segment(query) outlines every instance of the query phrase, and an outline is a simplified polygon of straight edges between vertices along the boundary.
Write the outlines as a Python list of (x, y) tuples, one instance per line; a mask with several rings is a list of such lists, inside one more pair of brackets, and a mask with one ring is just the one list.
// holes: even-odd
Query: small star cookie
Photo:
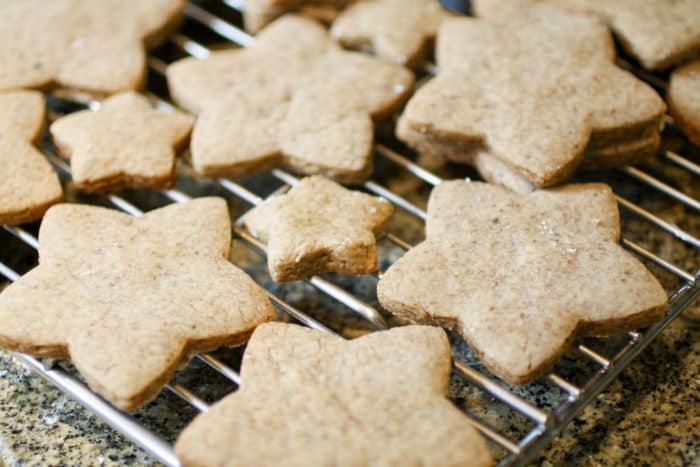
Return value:
[(673, 117), (674, 121), (683, 131), (694, 144), (700, 145), (700, 60), (699, 60), (674, 70), (671, 75), (670, 83), (667, 95), (667, 100), (670, 112)]
[(447, 10), (443, 8), (438, 0), (413, 0), (408, 2), (404, 0), (367, 0), (354, 3), (338, 16), (332, 25), (331, 34), (345, 46), (351, 48), (372, 50), (377, 56), (402, 64), (414, 65), (424, 54), (433, 40), (442, 21), (451, 16)]
[(152, 107), (147, 98), (136, 93), (130, 92), (108, 98), (97, 111), (85, 110), (59, 118), (49, 127), (54, 141), (61, 154), (70, 160), (72, 175), (75, 186), (83, 191), (92, 192), (114, 191), (124, 188), (166, 188), (172, 185), (175, 175), (175, 162), (176, 150), (187, 143), (193, 122), (192, 117), (181, 112), (158, 110)]
[(202, 198), (186, 203), (172, 205), (135, 217), (109, 209), (75, 204), (59, 204), (46, 213), (39, 232), (39, 265), (6, 288), (0, 295), (0, 347), (41, 357), (70, 358), (92, 389), (122, 410), (133, 410), (151, 399), (191, 353), (244, 342), (257, 325), (273, 318), (274, 311), (263, 290), (244, 273), (228, 261), (231, 239), (230, 218), (225, 200), (218, 198)]
[(187, 58), (169, 65), (167, 75), (171, 94), (182, 107), (200, 114), (193, 131), (191, 149), (193, 167), (204, 176), (236, 176), (285, 164), (304, 174), (321, 173), (344, 183), (357, 183), (365, 180), (371, 171), (374, 128), (372, 118), (386, 115), (402, 102), (413, 84), (413, 74), (401, 66), (359, 53), (342, 51), (321, 25), (311, 20), (294, 16), (285, 16), (270, 25), (258, 35), (255, 43), (247, 49), (215, 52), (205, 59)]
[(446, 399), (451, 365), (450, 347), (445, 333), (438, 328), (410, 326), (377, 332), (350, 341), (295, 325), (270, 322), (259, 327), (250, 339), (243, 358), (240, 389), (198, 416), (181, 434), (175, 446), (175, 451), (184, 466), (311, 465), (433, 466), (460, 465), (482, 467), (494, 464), (484, 441), (459, 410)]
[(529, 381), (548, 369), (561, 355), (573, 339), (580, 335), (606, 335), (647, 326), (662, 318), (668, 298), (662, 287), (637, 259), (619, 245), (620, 230), (617, 204), (610, 188), (601, 184), (574, 185), (522, 195), (490, 184), (453, 181), (443, 183), (433, 190), (429, 202), (425, 241), (393, 264), (378, 283), (378, 298), (385, 309), (411, 322), (438, 324), (460, 332), (491, 371), (509, 382), (520, 384)]
[[(590, 13), (609, 25), (619, 40), (622, 47), (646, 68), (652, 70), (659, 70), (681, 62), (700, 53), (700, 2), (692, 0), (543, 0), (549, 3), (558, 4), (575, 12)], [(540, 0), (472, 0), (474, 11), (479, 16), (489, 18), (501, 18), (507, 15), (520, 14), (523, 9)]]
[(437, 76), (418, 90), (408, 103), (397, 127), (398, 137), (418, 150), (450, 148), (444, 155), (458, 161), (471, 161), (474, 152), (483, 149), (535, 187), (550, 186), (563, 181), (590, 155), (598, 165), (603, 158), (607, 167), (627, 160), (634, 155), (619, 149), (622, 144), (642, 144), (642, 137), (648, 130), (657, 133), (665, 110), (664, 102), (648, 85), (614, 65), (614, 47), (606, 28), (593, 18), (571, 14), (554, 6), (538, 5), (503, 23), (471, 18), (456, 18), (443, 21), (438, 37), (437, 60), (440, 70)]
[(270, 274), (275, 281), (288, 281), (304, 279), (318, 273), (330, 271), (345, 274), (366, 274), (376, 271), (377, 265), (376, 240), (375, 235), (382, 229), (393, 213), (393, 205), (386, 200), (348, 189), (320, 176), (312, 176), (302, 180), (286, 194), (272, 198), (251, 210), (244, 219), (245, 226), (257, 237), (268, 244), (267, 252)]
[(350, 4), (353, 0), (244, 0), (244, 25), (247, 30), (251, 32), (257, 32), (268, 24), (286, 13), (294, 12), (310, 18), (330, 23), (335, 17), (346, 5)]
[(143, 1), (121, 0), (100, 1), (88, 0), (3, 0), (0, 4), (0, 64), (0, 90), (23, 88), (45, 88), (52, 85), (102, 94), (111, 94), (140, 87), (145, 80), (146, 60), (144, 46), (151, 48), (158, 44), (178, 23), (184, 8), (185, 0), (155, 0)]
[(45, 117), (45, 106), (43, 97), (40, 93), (31, 91), (18, 91), (14, 92), (0, 93), (0, 224), (19, 224), (39, 219), (49, 207), (62, 199), (63, 193), (61, 185), (57, 176), (46, 159), (32, 144), (40, 136)]

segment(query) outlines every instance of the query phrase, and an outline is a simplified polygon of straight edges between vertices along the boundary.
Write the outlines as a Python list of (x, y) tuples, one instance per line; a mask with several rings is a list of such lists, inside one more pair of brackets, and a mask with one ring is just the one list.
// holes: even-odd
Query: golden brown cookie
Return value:
[(244, 25), (247, 30), (251, 32), (257, 32), (271, 22), (287, 13), (297, 13), (307, 17), (325, 22), (330, 23), (335, 17), (346, 5), (350, 4), (354, 0), (244, 0)]
[(140, 87), (144, 83), (146, 66), (144, 48), (155, 47), (179, 21), (185, 4), (184, 0), (155, 0), (143, 1), (121, 0), (96, 1), (92, 0), (3, 0), (0, 5), (0, 90), (20, 88), (45, 88), (52, 85), (102, 94), (111, 94)]
[(269, 199), (250, 211), (244, 218), (244, 224), (253, 234), (267, 244), (268, 265), (272, 278), (276, 281), (287, 281), (303, 279), (322, 272), (335, 272), (343, 274), (368, 274), (377, 270), (376, 236), (393, 214), (393, 204), (383, 199), (347, 189), (321, 176), (313, 176), (303, 179), (286, 194)]
[(115, 191), (124, 188), (167, 188), (173, 184), (176, 150), (187, 144), (194, 118), (179, 111), (166, 111), (153, 108), (147, 98), (134, 92), (130, 92), (114, 96), (104, 101), (99, 109), (81, 111), (57, 119), (50, 128), (54, 142), (62, 155), (70, 160), (73, 182), (81, 190), (91, 192)]
[(62, 199), (63, 191), (57, 176), (46, 159), (32, 144), (38, 139), (44, 126), (45, 106), (43, 97), (40, 93), (31, 91), (18, 91), (14, 92), (0, 93), (0, 224), (18, 224), (40, 219), (48, 207)]
[(700, 60), (684, 66), (677, 69), (671, 74), (670, 83), (667, 95), (667, 102), (675, 123), (680, 127), (687, 136), (690, 141), (697, 145), (700, 145)]
[(243, 383), (237, 392), (227, 397), (196, 418), (179, 437), (174, 449), (184, 466), (238, 466), (261, 465), (314, 466), (321, 465), (426, 466), (467, 465), (477, 467), (492, 465), (493, 461), (483, 440), (471, 426), (464, 415), (446, 399), (451, 365), (450, 347), (445, 333), (438, 328), (411, 326), (373, 333), (351, 341), (295, 325), (270, 322), (259, 327), (250, 339), (243, 360), (241, 375)]
[(285, 16), (270, 25), (258, 35), (256, 42), (247, 49), (217, 52), (202, 60), (187, 58), (168, 66), (167, 74), (171, 95), (183, 107), (200, 115), (192, 135), (192, 163), (197, 172), (206, 176), (236, 176), (284, 164), (306, 174), (320, 173), (345, 183), (365, 181), (372, 169), (373, 117), (378, 118), (387, 114), (403, 101), (413, 83), (413, 74), (403, 67), (359, 53), (342, 51), (319, 23), (296, 16)]
[(245, 274), (228, 261), (231, 239), (230, 219), (225, 201), (219, 198), (201, 198), (190, 202), (157, 209), (137, 218), (110, 209), (74, 204), (59, 204), (47, 212), (39, 232), (39, 265), (6, 288), (0, 295), (0, 346), (39, 357), (70, 358), (92, 389), (122, 410), (133, 410), (153, 398), (191, 353), (244, 342), (257, 325), (272, 318), (273, 310), (264, 291)]
[(413, 65), (424, 55), (434, 38), (442, 21), (452, 15), (443, 8), (438, 0), (365, 0), (356, 2), (341, 13), (334, 22), (330, 33), (346, 47), (372, 51), (378, 56), (402, 64)]
[(429, 200), (425, 242), (409, 251), (384, 274), (378, 285), (378, 296), (383, 308), (410, 322), (436, 324), (459, 331), (493, 373), (512, 383), (528, 382), (549, 368), (562, 354), (574, 338), (581, 335), (606, 335), (647, 326), (662, 318), (668, 298), (662, 287), (637, 259), (619, 245), (620, 227), (616, 201), (610, 188), (603, 184), (570, 185), (550, 191), (538, 191), (523, 196), (493, 185), (475, 182), (454, 181), (443, 183), (434, 189)]
[[(664, 69), (700, 54), (700, 2), (695, 0), (544, 0), (567, 8), (574, 12), (591, 13), (610, 26), (624, 49), (633, 56), (646, 68), (652, 70)], [(497, 18), (517, 14), (537, 0), (472, 0), (473, 11), (479, 16), (489, 18)]]
[(614, 65), (614, 48), (606, 28), (593, 19), (568, 13), (556, 7), (538, 5), (503, 23), (469, 18), (449, 19), (443, 22), (438, 38), (437, 59), (440, 70), (437, 76), (420, 89), (409, 102), (397, 128), (398, 137), (418, 149), (427, 142), (463, 149), (462, 154), (451, 152), (444, 155), (459, 160), (469, 159), (471, 151), (484, 149), (534, 186), (548, 186), (564, 181), (580, 164), (590, 143), (594, 142), (597, 148), (616, 145), (634, 138), (650, 128), (657, 132), (665, 109), (664, 103), (649, 86)]

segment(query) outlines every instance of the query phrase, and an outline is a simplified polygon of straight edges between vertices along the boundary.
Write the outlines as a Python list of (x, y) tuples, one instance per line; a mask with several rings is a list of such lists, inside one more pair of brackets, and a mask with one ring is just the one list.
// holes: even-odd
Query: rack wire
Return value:
[[(676, 277), (680, 285), (671, 296), (665, 318), (644, 332), (629, 332), (608, 356), (580, 341), (571, 351), (595, 367), (592, 373), (585, 381), (576, 383), (553, 371), (536, 382), (561, 395), (559, 402), (551, 407), (536, 403), (521, 395), (518, 388), (504, 384), (482, 368), (465, 359), (462, 352), (454, 350), (453, 371), (457, 378), (525, 419), (529, 427), (527, 431), (516, 436), (494, 426), (484, 417), (466, 410), (465, 414), (473, 425), (493, 444), (500, 457), (499, 465), (525, 465), (588, 404), (681, 313), (700, 296), (700, 270), (688, 271), (627, 238), (621, 243), (632, 252)], [(60, 368), (51, 361), (42, 361), (23, 354), (15, 354), (18, 358), (47, 380), (69, 395), (164, 464), (170, 466), (180, 465), (170, 444), (129, 415), (116, 409), (91, 391), (70, 372)], [(221, 0), (199, 4), (189, 3), (185, 13), (188, 25), (215, 35), (238, 46), (247, 47), (255, 40), (239, 27), (237, 22), (224, 17), (235, 17), (242, 7), (238, 0)], [(380, 310), (326, 277), (314, 276), (306, 281), (322, 294), (350, 309), (375, 329), (386, 329), (389, 325)], [(625, 167), (618, 170), (622, 176), (631, 179), (695, 212), (700, 212), (700, 201), (639, 168)], [(616, 193), (620, 207), (667, 235), (674, 237), (692, 248), (700, 249), (699, 238)], [(410, 174), (428, 188), (440, 183), (443, 179), (383, 143), (375, 146), (376, 156)], [(422, 208), (373, 179), (362, 184), (364, 190), (387, 199), (422, 223), (427, 215)], [(322, 332), (335, 333), (330, 327), (296, 307), (277, 294), (268, 290), (268, 296), (276, 308), (298, 322)], [(183, 54), (205, 59), (210, 52), (206, 45), (180, 31), (169, 38), (170, 45)], [(241, 200), (253, 206), (265, 199), (234, 180), (216, 179), (215, 183), (226, 193), (230, 201)], [(226, 379), (234, 390), (241, 382), (238, 371), (211, 354), (196, 354), (195, 358)], [(165, 388), (198, 411), (207, 411), (208, 404), (190, 388), (171, 381)], [(659, 159), (700, 177), (700, 165), (676, 152), (666, 150)], [(253, 251), (265, 255), (265, 246), (243, 228), (240, 216), (232, 225), (235, 236)], [(124, 212), (137, 216), (143, 214), (143, 210), (120, 195), (104, 195), (101, 200)], [(37, 238), (23, 227), (4, 225), (4, 230), (34, 250), (38, 248)], [(269, 173), (282, 184), (274, 195), (294, 185), (299, 180), (286, 170), (274, 169)], [(186, 202), (192, 197), (184, 191), (173, 189), (160, 191), (170, 203)], [(148, 64), (153, 73), (162, 75), (168, 63), (157, 55), (150, 55)], [(149, 89), (148, 94), (155, 104), (167, 109), (173, 108), (161, 90)], [(70, 169), (64, 161), (49, 151), (46, 156), (58, 171), (69, 177)], [(388, 231), (383, 237), (398, 249), (407, 250), (412, 244)], [(0, 274), (10, 281), (18, 280), (20, 274), (0, 260)], [(99, 108), (99, 102), (77, 100), (71, 103), (94, 109)], [(656, 77), (637, 72), (657, 87), (666, 85)], [(426, 69), (435, 73), (435, 66), (427, 64)], [(623, 61), (622, 65), (634, 70), (634, 66)]]

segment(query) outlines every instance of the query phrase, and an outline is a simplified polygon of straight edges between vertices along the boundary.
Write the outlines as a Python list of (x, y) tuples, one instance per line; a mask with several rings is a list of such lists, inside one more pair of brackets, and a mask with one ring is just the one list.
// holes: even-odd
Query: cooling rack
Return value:
[[(675, 284), (665, 318), (642, 333), (632, 332), (616, 338), (578, 342), (554, 370), (531, 385), (520, 387), (507, 385), (488, 373), (458, 339), (453, 342), (453, 378), (488, 400), (490, 409), (521, 419), (526, 429), (512, 431), (499, 426), (482, 410), (465, 409), (465, 414), (471, 422), (491, 443), (500, 465), (525, 465), (548, 443), (681, 313), (700, 296), (698, 264), (679, 266), (629, 238), (622, 238), (622, 244), (661, 273), (673, 278)], [(158, 107), (173, 108), (161, 83), (167, 63), (186, 55), (203, 58), (210, 53), (209, 44), (223, 41), (243, 48), (255, 40), (239, 27), (242, 2), (234, 0), (211, 1), (187, 4), (185, 24), (171, 36), (168, 43), (149, 56), (149, 96)], [(87, 408), (129, 439), (167, 466), (179, 466), (170, 444), (161, 433), (148, 429), (141, 419), (119, 411), (88, 389), (72, 371), (48, 360), (42, 361), (23, 354), (15, 354), (18, 359)], [(306, 282), (315, 292), (347, 309), (374, 330), (390, 326), (379, 308), (337, 277), (324, 275), (311, 277)], [(652, 173), (636, 167), (622, 167), (616, 175), (695, 214), (700, 213), (700, 201)], [(284, 191), (297, 182), (296, 175), (277, 169), (260, 176), (276, 182), (276, 189), (262, 195), (239, 181), (220, 179), (210, 181), (231, 204), (253, 206), (270, 196)], [(391, 142), (380, 140), (375, 149), (378, 165), (389, 166), (388, 171), (412, 178), (424, 191), (440, 183), (442, 178), (404, 155)], [(659, 235), (669, 236), (691, 250), (700, 249), (700, 239), (618, 193), (617, 200), (623, 211), (645, 223)], [(376, 175), (360, 187), (366, 191), (386, 198), (420, 224), (425, 220), (426, 213), (419, 203), (401, 195)], [(268, 296), (279, 311), (293, 320), (322, 332), (335, 333), (332, 326), (295, 305), (274, 288), (269, 288)], [(227, 381), (231, 392), (241, 381), (235, 364), (211, 354), (196, 354), (193, 358)], [(191, 387), (173, 380), (164, 388), (197, 411), (208, 410), (207, 397)], [(136, 202), (124, 195), (105, 195), (91, 198), (91, 202), (108, 205), (133, 215), (140, 215), (153, 205), (147, 202)], [(72, 95), (53, 95), (48, 98), (50, 110), (61, 113), (86, 107), (97, 109), (101, 103)], [(690, 158), (673, 151), (663, 151), (658, 160), (684, 171), (689, 177), (700, 177), (700, 166)], [(193, 177), (187, 169), (180, 167), (176, 189), (160, 191), (159, 195), (168, 203), (185, 202), (195, 196), (182, 187)], [(6, 225), (2, 228), (18, 241), (36, 251), (38, 244), (31, 227)], [(265, 246), (243, 228), (238, 217), (233, 224), (234, 236), (253, 251), (264, 256)], [(394, 249), (405, 251), (412, 246), (411, 241), (389, 230), (381, 238)], [(48, 159), (64, 177), (71, 177), (68, 165), (48, 145), (45, 149)], [(666, 86), (664, 81), (621, 60), (621, 64), (658, 88)], [(5, 263), (8, 250), (0, 253), (0, 274), (10, 281), (16, 281), (21, 275)], [(531, 396), (527, 389), (533, 385), (551, 395), (546, 401)], [(578, 364), (586, 367), (585, 377), (581, 377)]]

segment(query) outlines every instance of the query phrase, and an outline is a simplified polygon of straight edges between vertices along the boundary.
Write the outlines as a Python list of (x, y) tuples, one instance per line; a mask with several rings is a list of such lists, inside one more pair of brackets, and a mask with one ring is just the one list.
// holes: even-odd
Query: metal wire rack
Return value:
[[(482, 434), (493, 443), (500, 465), (525, 465), (591, 401), (682, 312), (700, 296), (700, 270), (689, 272), (625, 237), (622, 244), (643, 259), (676, 277), (680, 285), (671, 296), (669, 310), (664, 319), (642, 333), (631, 332), (621, 341), (617, 340), (613, 350), (605, 354), (582, 342), (576, 344), (572, 352), (593, 366), (593, 370), (583, 382), (573, 382), (555, 371), (536, 382), (559, 395), (559, 401), (551, 406), (534, 402), (515, 387), (504, 384), (455, 350), (453, 371), (459, 379), (509, 411), (525, 419), (529, 428), (523, 433), (514, 435), (496, 427), (482, 416), (466, 411), (465, 415)], [(91, 391), (70, 372), (55, 365), (23, 354), (15, 355), (39, 374), (72, 397), (164, 464), (170, 466), (180, 465), (170, 444), (130, 415), (119, 411)], [(218, 0), (200, 4), (190, 3), (186, 10), (186, 24), (239, 46), (247, 46), (255, 40), (237, 26), (242, 2), (235, 0)], [(351, 310), (376, 329), (385, 329), (388, 325), (380, 310), (326, 277), (315, 276), (306, 280), (312, 287)], [(639, 168), (625, 167), (618, 170), (622, 176), (632, 179), (692, 211), (700, 212), (700, 201)], [(665, 234), (674, 237), (692, 248), (700, 249), (700, 239), (618, 194), (617, 199), (622, 208)], [(384, 144), (377, 144), (375, 150), (378, 157), (413, 176), (428, 188), (441, 183), (441, 177), (422, 167)], [(426, 214), (422, 208), (373, 179), (364, 183), (364, 190), (387, 199), (410, 215), (424, 222)], [(332, 329), (269, 290), (268, 297), (278, 309), (300, 323), (323, 332), (335, 333)], [(208, 47), (181, 31), (170, 37), (168, 46), (182, 54), (203, 58), (210, 53)], [(263, 198), (235, 181), (218, 178), (215, 182), (228, 196), (230, 202), (244, 201), (250, 205), (260, 204)], [(195, 358), (225, 378), (234, 390), (240, 382), (238, 371), (212, 354), (196, 354)], [(165, 388), (199, 411), (206, 411), (209, 405), (192, 390), (171, 381)], [(666, 151), (660, 159), (684, 170), (695, 177), (700, 176), (700, 165), (675, 152)], [(124, 197), (106, 194), (99, 201), (133, 215), (141, 215), (143, 211)], [(251, 249), (264, 255), (264, 245), (242, 227), (240, 218), (233, 223), (233, 233)], [(37, 238), (24, 227), (4, 225), (4, 230), (34, 250), (38, 248)], [(297, 178), (284, 170), (275, 169), (270, 174), (283, 185), (276, 191), (285, 190), (297, 182)], [(148, 57), (151, 73), (163, 75), (167, 63), (160, 53)], [(192, 198), (182, 190), (173, 189), (160, 192), (170, 202), (184, 202)], [(49, 151), (47, 157), (60, 173), (70, 177), (69, 165)], [(384, 238), (397, 248), (408, 250), (412, 245), (395, 234), (385, 233)], [(147, 93), (157, 105), (172, 109), (162, 92), (154, 88)], [(11, 282), (21, 276), (0, 259), (0, 273)], [(99, 102), (77, 100), (72, 104), (99, 109)], [(655, 77), (641, 75), (658, 87), (666, 84)]]

